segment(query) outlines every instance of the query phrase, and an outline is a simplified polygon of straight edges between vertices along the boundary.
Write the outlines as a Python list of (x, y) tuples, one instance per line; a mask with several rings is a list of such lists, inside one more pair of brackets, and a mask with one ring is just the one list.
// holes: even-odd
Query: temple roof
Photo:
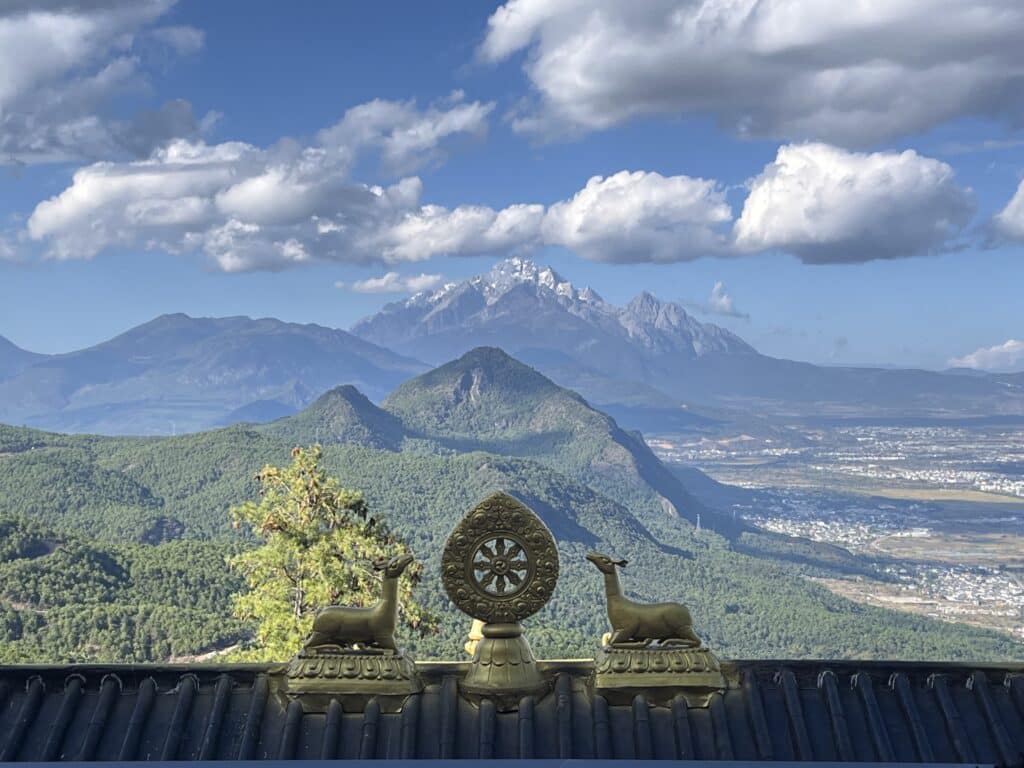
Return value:
[(1024, 665), (1004, 665), (847, 661), (742, 661), (721, 663), (727, 686), (696, 706), (681, 695), (659, 702), (655, 691), (633, 690), (623, 699), (594, 694), (594, 661), (537, 662), (548, 687), (538, 694), (524, 697), (511, 712), (486, 696), (466, 697), (459, 690), (470, 664), (461, 662), (416, 663), (423, 690), (405, 697), (398, 708), (374, 696), (338, 695), (321, 711), (307, 711), (299, 700), (287, 697), (285, 665), (204, 665), (0, 666), (0, 761), (206, 760), (336, 758), (619, 758), (979, 763), (1019, 767), (1024, 759)]

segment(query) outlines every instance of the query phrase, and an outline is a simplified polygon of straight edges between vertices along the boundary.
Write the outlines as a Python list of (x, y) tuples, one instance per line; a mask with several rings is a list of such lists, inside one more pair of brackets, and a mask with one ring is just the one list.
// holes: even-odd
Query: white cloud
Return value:
[(1024, 369), (1024, 341), (1011, 339), (1002, 344), (986, 348), (980, 348), (971, 353), (959, 358), (953, 358), (947, 363), (951, 367), (968, 368), (995, 371), (1011, 371)]
[(418, 157), (429, 156), (448, 137), (475, 124), (466, 117), (461, 96), (445, 110), (432, 106), (418, 114), (409, 103), (394, 103), (397, 116), (393, 121), (380, 116), (383, 102), (373, 102), (376, 117), (368, 138), (353, 132), (360, 121), (350, 119), (353, 109), (342, 121), (350, 135), (350, 144), (339, 144), (340, 132), (322, 131), (324, 141), (306, 146), (287, 139), (265, 150), (239, 141), (211, 145), (199, 140), (174, 140), (144, 160), (94, 163), (78, 170), (66, 190), (38, 204), (26, 224), (29, 238), (45, 244), (46, 255), (57, 259), (90, 258), (109, 248), (135, 248), (180, 252), (203, 251), (221, 270), (278, 269), (319, 259), (358, 263), (416, 261), (441, 253), (500, 250), (518, 245), (526, 205), (501, 211), (461, 208), (449, 212), (434, 206), (421, 206), (422, 182), (413, 176), (387, 187), (371, 186), (349, 178), (351, 167), (362, 152), (388, 151), (392, 125), (420, 126), (415, 139), (403, 139), (392, 157), (413, 160), (404, 150), (414, 146)]
[[(129, 155), (144, 156), (173, 137), (198, 137), (202, 122), (195, 119), (187, 102), (173, 101), (128, 120), (112, 115), (111, 102), (116, 98), (144, 91), (147, 84), (142, 54), (135, 39), (173, 6), (173, 0), (75, 0), (23, 2), (15, 1), (0, 5), (0, 163), (30, 163), (113, 157)], [(202, 42), (196, 30), (180, 27), (153, 31), (178, 54), (196, 51)]]
[(168, 26), (154, 29), (150, 34), (154, 39), (171, 47), (177, 54), (182, 56), (194, 54), (203, 48), (205, 36), (203, 31), (190, 26)]
[(358, 293), (374, 294), (391, 293), (415, 293), (434, 289), (443, 283), (443, 276), (439, 274), (425, 274), (402, 276), (398, 272), (390, 271), (379, 277), (356, 281), (350, 284), (339, 282), (335, 283), (335, 287)]
[(1008, 203), (994, 218), (993, 222), (995, 230), (1003, 237), (1011, 240), (1024, 241), (1024, 180), (1019, 185), (1014, 195)]
[(500, 253), (535, 245), (544, 210), (541, 205), (514, 205), (499, 211), (483, 206), (465, 205), (451, 210), (435, 205), (428, 205), (406, 214), (398, 221), (381, 231), (375, 241), (385, 262), (422, 261), (438, 255), (474, 255)]
[(945, 163), (910, 152), (856, 153), (821, 144), (780, 146), (776, 159), (749, 183), (750, 191), (734, 229), (737, 248), (749, 252), (777, 249), (793, 253), (807, 263), (859, 262), (910, 256), (945, 250), (971, 219), (974, 205), (969, 191), (955, 185), (952, 168)]
[(728, 294), (722, 281), (716, 281), (713, 287), (707, 302), (707, 308), (710, 313), (739, 318), (749, 318), (748, 314), (739, 312), (735, 307), (733, 297)]
[(14, 262), (20, 260), (14, 247), (7, 239), (0, 235), (0, 261)]
[[(418, 177), (406, 177), (387, 187), (364, 185), (348, 177), (359, 148), (283, 141), (265, 150), (239, 141), (212, 145), (199, 141), (176, 140), (143, 161), (95, 163), (81, 168), (65, 191), (38, 204), (27, 223), (27, 237), (44, 244), (46, 255), (57, 259), (90, 258), (108, 248), (160, 249), (172, 252), (202, 251), (222, 270), (278, 269), (315, 260), (392, 264), (420, 262), (439, 256), (501, 254), (558, 245), (586, 259), (617, 263), (686, 261), (705, 256), (731, 256), (771, 250), (789, 251), (809, 263), (846, 262), (916, 255), (945, 249), (970, 218), (970, 193), (954, 185), (948, 165), (910, 152), (857, 154), (819, 144), (780, 147), (776, 160), (754, 179), (740, 218), (734, 220), (722, 186), (713, 180), (636, 171), (591, 178), (574, 196), (551, 205), (515, 204), (499, 209), (469, 204), (449, 208), (421, 202), (424, 187)], [(722, 311), (731, 300), (723, 289), (708, 303), (709, 311)]]
[(686, 260), (724, 252), (727, 239), (718, 229), (731, 221), (732, 215), (722, 189), (716, 182), (682, 175), (666, 177), (656, 173), (622, 171), (606, 178), (595, 176), (573, 198), (552, 205), (544, 218), (542, 230), (544, 243), (563, 246), (588, 259), (611, 262), (665, 262)]
[(464, 93), (457, 91), (442, 105), (432, 105), (420, 111), (414, 101), (399, 102), (376, 99), (349, 109), (338, 123), (320, 132), (318, 138), (321, 144), (330, 147), (343, 147), (353, 150), (369, 147), (378, 148), (387, 167), (400, 172), (408, 172), (443, 158), (445, 145), (455, 137), (466, 136), (479, 138), (486, 135), (488, 118), (494, 107), (494, 103), (464, 102)]
[(526, 49), (524, 68), (537, 94), (537, 108), (516, 120), (517, 128), (548, 133), (602, 129), (643, 114), (709, 115), (736, 134), (861, 145), (887, 137), (922, 132), (947, 121), (964, 117), (982, 117), (1018, 125), (1024, 111), (1024, 91), (1018, 86), (1024, 73), (1024, 4), (1014, 0), (867, 0), (852, 3), (788, 0), (511, 0), (493, 12), (479, 54), (494, 63)]
[(400, 221), (380, 232), (376, 241), (383, 259), (388, 262), (421, 261), (438, 255), (485, 254), (503, 253), (545, 245), (562, 246), (585, 258), (605, 262), (680, 261), (723, 252), (728, 248), (726, 235), (717, 230), (731, 221), (731, 212), (717, 183), (685, 176), (664, 177), (656, 173), (623, 171), (608, 177), (593, 177), (572, 198), (555, 203), (546, 209), (538, 204), (518, 204), (498, 210), (483, 206), (464, 205), (449, 209), (431, 204), (406, 214)]
[(718, 315), (748, 320), (751, 316), (737, 309), (733, 298), (727, 291), (723, 281), (716, 281), (706, 301), (688, 301), (684, 304), (695, 311), (708, 315)]

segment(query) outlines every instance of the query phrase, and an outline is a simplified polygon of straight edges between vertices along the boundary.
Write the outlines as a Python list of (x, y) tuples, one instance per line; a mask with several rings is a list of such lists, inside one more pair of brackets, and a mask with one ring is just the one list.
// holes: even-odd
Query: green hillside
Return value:
[[(0, 426), (0, 595), (0, 658), (39, 661), (84, 660), (157, 660), (229, 646), (245, 632), (230, 619), (228, 595), (239, 586), (223, 565), (227, 552), (246, 543), (229, 527), (228, 507), (256, 493), (252, 475), (265, 462), (285, 464), (294, 441), (239, 427), (170, 438), (105, 438), (58, 435)], [(623, 579), (628, 593), (643, 599), (683, 599), (691, 605), (701, 631), (726, 657), (785, 656), (1020, 659), (1020, 646), (1002, 635), (855, 605), (805, 580), (806, 573), (828, 573), (825, 563), (809, 566), (740, 551), (753, 549), (758, 537), (743, 534), (738, 543), (665, 515), (649, 526), (616, 501), (540, 461), (475, 451), (463, 454), (384, 450), (361, 445), (328, 445), (324, 453), (325, 466), (345, 484), (363, 490), (373, 510), (384, 513), (426, 564), (421, 597), (444, 616), (441, 634), (422, 641), (405, 640), (422, 657), (458, 658), (470, 620), (449, 606), (437, 578), (440, 549), (449, 530), (471, 504), (494, 489), (507, 489), (533, 507), (551, 528), (559, 542), (564, 572), (551, 605), (529, 622), (530, 641), (540, 656), (588, 655), (605, 627), (600, 577), (583, 556), (588, 549), (604, 549), (631, 560)]]
[(476, 450), (537, 459), (627, 506), (643, 521), (657, 525), (668, 516), (679, 517), (694, 523), (700, 513), (704, 525), (732, 537), (744, 529), (696, 499), (672, 473), (661, 463), (639, 435), (622, 430), (609, 416), (594, 408), (576, 393), (561, 387), (499, 349), (485, 347), (472, 350), (456, 360), (405, 382), (382, 403), (382, 407), (400, 418), (410, 433), (456, 452)]
[(276, 420), (258, 428), (261, 433), (297, 443), (309, 441), (311, 434), (314, 440), (322, 444), (353, 444), (398, 451), (407, 435), (405, 427), (396, 416), (376, 406), (356, 388), (350, 385), (344, 385), (328, 391), (300, 413)]

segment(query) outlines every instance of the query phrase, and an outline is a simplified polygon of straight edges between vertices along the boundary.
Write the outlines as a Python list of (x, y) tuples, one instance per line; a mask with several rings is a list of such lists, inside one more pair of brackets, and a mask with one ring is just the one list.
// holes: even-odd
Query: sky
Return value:
[(344, 328), (390, 301), (479, 273), (506, 255), (527, 255), (619, 304), (643, 290), (684, 304), (697, 318), (728, 327), (766, 354), (827, 364), (1024, 370), (1024, 6), (1017, 0), (874, 0), (840, 5), (807, 0), (515, 0), (504, 3), (354, 3), (161, 0), (10, 0), (0, 5), (0, 334), (26, 349), (53, 354), (92, 345), (162, 313), (267, 316)]

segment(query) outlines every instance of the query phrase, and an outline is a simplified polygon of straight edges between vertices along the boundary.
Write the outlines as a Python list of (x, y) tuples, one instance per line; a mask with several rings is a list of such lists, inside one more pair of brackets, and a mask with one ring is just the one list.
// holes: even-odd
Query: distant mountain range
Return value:
[[(426, 638), (404, 637), (421, 658), (446, 655), (463, 643), (469, 620), (449, 606), (439, 583), (441, 549), (448, 533), (473, 502), (498, 489), (508, 490), (536, 510), (557, 539), (562, 577), (551, 604), (531, 620), (531, 643), (539, 654), (586, 654), (606, 627), (600, 580), (583, 556), (594, 548), (629, 560), (629, 587), (648, 600), (685, 600), (710, 643), (727, 656), (898, 656), (962, 658), (978, 655), (1015, 658), (1021, 653), (1010, 637), (884, 610), (838, 598), (807, 576), (865, 575), (869, 566), (843, 549), (755, 530), (707, 508), (688, 488), (714, 494), (714, 482), (694, 470), (683, 482), (660, 463), (641, 440), (578, 396), (495, 348), (480, 348), (404, 383), (378, 406), (351, 385), (333, 388), (297, 414), (272, 421), (162, 438), (73, 436), (0, 425), (0, 532), (46, 526), (33, 540), (19, 533), (21, 550), (0, 557), (0, 633), (0, 657), (23, 659), (143, 661), (168, 652), (194, 654), (234, 642), (240, 629), (229, 617), (228, 599), (238, 582), (219, 562), (240, 543), (227, 510), (257, 493), (252, 477), (264, 464), (284, 465), (294, 444), (323, 443), (323, 467), (347, 487), (362, 490), (373, 512), (384, 516), (425, 565), (419, 596), (442, 617), (441, 635)], [(169, 612), (199, 594), (194, 610)], [(158, 600), (160, 622), (150, 618)]]
[(24, 350), (0, 335), (0, 379), (6, 378), (15, 375), (25, 368), (43, 358), (44, 356)]
[(480, 346), (498, 347), (615, 416), (621, 425), (653, 431), (673, 431), (724, 419), (741, 422), (759, 417), (838, 418), (950, 418), (1024, 415), (1024, 375), (819, 366), (764, 356), (729, 330), (693, 319), (680, 304), (663, 301), (644, 291), (623, 307), (610, 304), (589, 287), (581, 290), (552, 270), (521, 257), (499, 262), (489, 273), (393, 303), (355, 324), (350, 332), (271, 319), (193, 318), (180, 314), (162, 316), (94, 347), (62, 355), (35, 355), (0, 338), (0, 421), (62, 431), (119, 434), (162, 434), (210, 428), (242, 421), (263, 422), (294, 413), (331, 388), (348, 383), (377, 402), (410, 377)]
[(32, 355), (0, 339), (0, 421), (63, 431), (120, 434), (163, 434), (190, 431), (241, 421), (263, 421), (296, 411), (326, 390), (343, 383), (353, 384), (378, 399), (405, 380), (428, 367), (337, 329), (242, 317), (198, 318), (177, 314), (162, 316), (96, 346), (63, 355)]
[(1024, 392), (1020, 375), (963, 375), (916, 370), (819, 366), (764, 356), (729, 330), (693, 319), (680, 304), (663, 301), (644, 291), (623, 307), (613, 305), (588, 288), (579, 290), (549, 267), (542, 268), (524, 257), (502, 261), (488, 273), (387, 305), (378, 314), (355, 323), (351, 332), (376, 344), (432, 362), (442, 362), (479, 345), (497, 345), (596, 403), (661, 408), (670, 417), (681, 401), (783, 415), (923, 415), (1024, 413)]

